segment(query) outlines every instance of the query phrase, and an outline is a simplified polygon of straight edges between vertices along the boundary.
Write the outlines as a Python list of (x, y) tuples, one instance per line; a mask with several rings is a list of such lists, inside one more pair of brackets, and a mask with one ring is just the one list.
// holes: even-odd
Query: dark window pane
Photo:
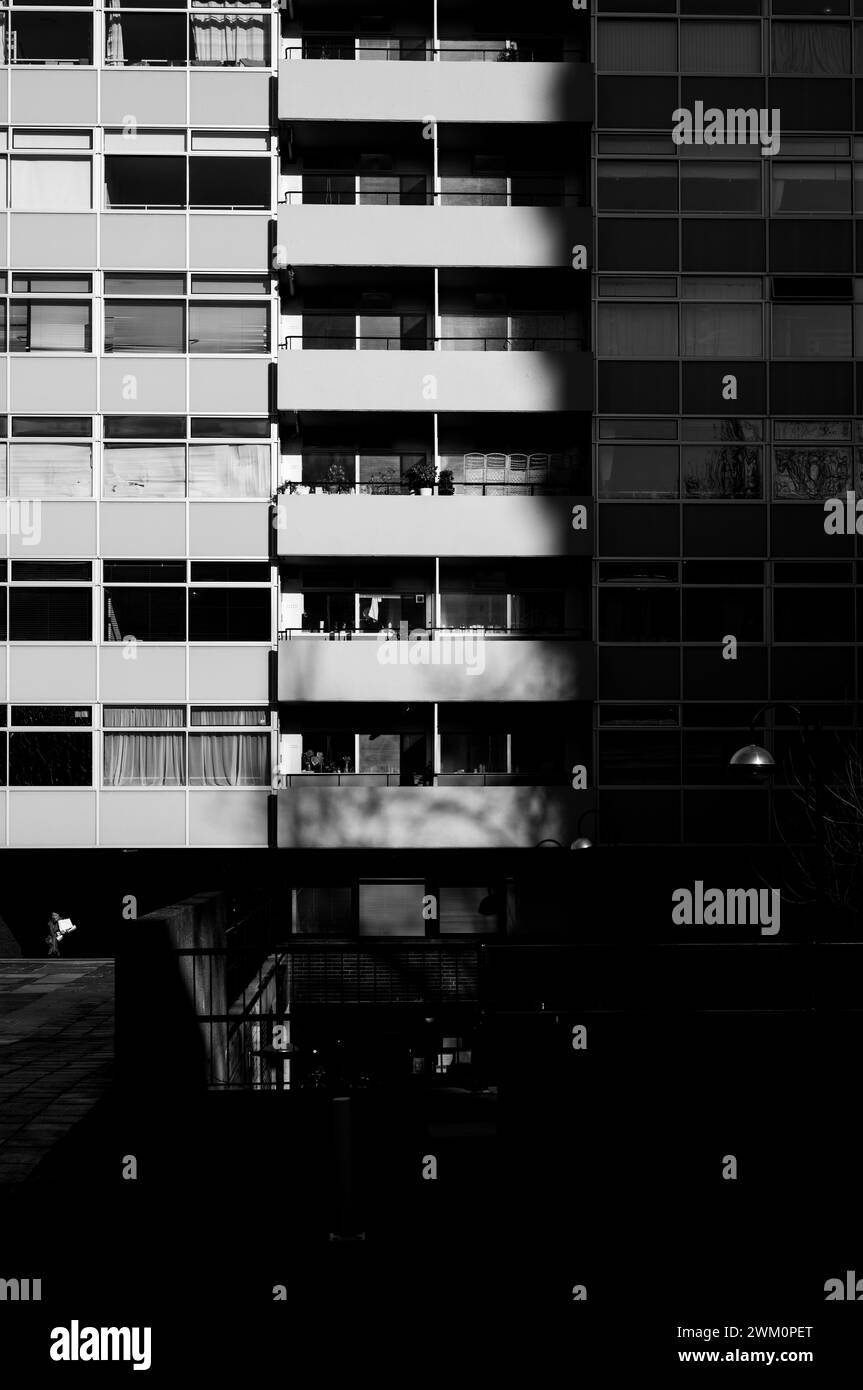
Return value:
[(666, 784), (680, 782), (680, 739), (678, 734), (637, 732), (631, 733), (601, 734), (599, 740), (599, 784)]
[(270, 579), (270, 565), (266, 562), (228, 561), (191, 561), (191, 579), (200, 583), (207, 582), (249, 583), (262, 582), (268, 583)]
[(597, 79), (598, 97), (598, 128), (647, 129), (664, 130), (668, 128), (671, 114), (677, 107), (677, 81), (673, 78), (625, 78), (601, 77)]
[(598, 224), (598, 269), (606, 271), (676, 271), (678, 267), (678, 222), (670, 220), (646, 220), (602, 218)]
[(638, 647), (601, 648), (597, 655), (600, 699), (655, 700), (678, 700), (680, 693), (680, 663), (679, 648)]
[(186, 578), (186, 561), (103, 560), (103, 580), (107, 583), (136, 583), (157, 584), (184, 583)]
[[(763, 414), (766, 406), (765, 371), (763, 364), (732, 359), (720, 360), (709, 363), (686, 362), (683, 371), (684, 410), (690, 413), (710, 416), (725, 413), (732, 417), (742, 413), (756, 415)], [(736, 401), (723, 400), (723, 378), (729, 374), (736, 376), (738, 397)]]
[(806, 401), (808, 410), (815, 414), (851, 414), (853, 409), (853, 381), (851, 363), (776, 363), (771, 366), (771, 410), (778, 414), (792, 414), (801, 401)]
[(598, 367), (599, 411), (654, 412), (658, 414), (676, 412), (678, 408), (678, 368), (675, 362), (612, 362), (601, 362)]
[[(772, 36), (772, 72), (779, 74), (811, 74), (819, 76), (840, 75), (851, 71), (850, 25), (816, 21), (791, 23), (774, 20), (771, 26)], [(811, 10), (817, 8), (813, 0)]]
[(774, 590), (773, 600), (774, 618), (774, 639), (778, 642), (832, 642), (849, 643), (855, 641), (854, 622), (854, 591), (849, 589), (838, 589), (827, 592), (812, 592), (806, 589), (788, 589)]
[(600, 160), (598, 167), (598, 209), (605, 211), (676, 211), (678, 203), (677, 186), (677, 167), (676, 162), (611, 160)]
[(683, 223), (683, 269), (687, 271), (746, 271), (757, 272), (765, 269), (764, 225), (762, 221), (748, 220), (730, 221), (724, 218), (716, 221), (685, 219)]
[(105, 588), (104, 640), (121, 642), (131, 638), (143, 641), (169, 642), (186, 640), (185, 588), (113, 588)]
[(79, 581), (86, 582), (92, 579), (92, 561), (30, 561), (12, 560), (11, 576), (13, 580), (34, 582), (41, 581), (55, 581), (66, 582)]
[(648, 642), (678, 641), (680, 636), (679, 613), (679, 594), (677, 589), (650, 589), (608, 588), (599, 591), (599, 641)]
[(706, 502), (694, 502), (683, 505), (684, 551), (689, 556), (721, 556), (730, 554), (757, 557), (766, 555), (766, 508), (758, 503), (741, 502), (734, 507)]
[(726, 635), (732, 635), (742, 642), (763, 641), (763, 635), (762, 589), (699, 590), (685, 589), (683, 593), (683, 640), (688, 641), (721, 643)]
[(53, 705), (12, 705), (10, 724), (15, 725), (56, 726), (72, 726), (89, 727), (92, 722), (92, 712), (90, 706), (84, 707)]
[(156, 416), (130, 415), (128, 416), (104, 416), (104, 438), (109, 439), (160, 439), (183, 438), (186, 433), (186, 416)]
[(89, 437), (92, 433), (92, 420), (91, 416), (77, 417), (12, 416), (11, 436), (62, 437)]
[(62, 588), (58, 587), (32, 588), (13, 587), (10, 593), (10, 638), (14, 641), (92, 641), (91, 588)]
[(191, 437), (228, 438), (270, 438), (270, 422), (268, 418), (220, 417), (216, 418), (200, 417), (193, 417), (191, 424)]
[(631, 504), (623, 503), (604, 503), (599, 508), (600, 537), (599, 554), (606, 556), (677, 556), (680, 552), (679, 525), (679, 506), (674, 504), (652, 504), (640, 502)]
[[(853, 272), (852, 226), (850, 221), (810, 219), (804, 222), (778, 219), (770, 223), (771, 268), (773, 272), (787, 272), (811, 275), (820, 273), (849, 274)], [(863, 227), (863, 221), (857, 225)]]
[(189, 595), (190, 641), (224, 641), (228, 642), (269, 641), (271, 634), (270, 607), (271, 601), (270, 590), (191, 589)]
[(58, 733), (14, 733), (10, 735), (10, 757), (9, 786), (90, 786), (92, 782), (92, 738), (90, 734)]
[(776, 77), (769, 80), (767, 107), (780, 109), (782, 113), (782, 129), (804, 132), (819, 131), (843, 131), (851, 129), (851, 82), (832, 77), (803, 78)]

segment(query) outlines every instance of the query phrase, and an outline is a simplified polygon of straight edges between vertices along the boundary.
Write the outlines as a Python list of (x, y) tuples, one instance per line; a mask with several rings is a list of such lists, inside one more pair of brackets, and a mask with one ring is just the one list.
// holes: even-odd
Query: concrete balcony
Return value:
[(592, 122), (593, 114), (594, 69), (591, 64), (541, 62), (511, 63), (441, 61), (417, 63), (292, 59), (279, 62), (278, 116), (281, 121), (332, 121), (336, 112), (339, 119), (369, 122), (460, 122), (505, 123)]
[(592, 215), (589, 209), (578, 207), (522, 207), (325, 205), (284, 203), (278, 209), (278, 240), (293, 266), (337, 266), (349, 261), (352, 266), (390, 267), (570, 268), (573, 245), (585, 245), (591, 262)]
[(346, 351), (293, 348), (279, 350), (277, 401), (279, 411), (424, 412), (528, 412), (593, 411), (593, 356), (588, 352), (506, 351)]
[(544, 839), (555, 839), (567, 847), (575, 837), (580, 814), (592, 805), (593, 792), (557, 787), (330, 787), (310, 785), (277, 791), (277, 842), (279, 848), (534, 848)]
[[(316, 493), (312, 495), (284, 495), (278, 515), (277, 543), (279, 556), (302, 557), (406, 556), (421, 557), (575, 556), (592, 554), (592, 499), (567, 496), (378, 496)], [(586, 530), (573, 530), (573, 508), (583, 505), (588, 517)]]
[(279, 642), (278, 671), (278, 700), (293, 703), (345, 702), (416, 703), (486, 702), (560, 702), (593, 699), (596, 669), (591, 642), (542, 638), (484, 638), (476, 632), (439, 634), (434, 641), (380, 641), (373, 637), (355, 637), (350, 641), (332, 641), (316, 635), (301, 635)]

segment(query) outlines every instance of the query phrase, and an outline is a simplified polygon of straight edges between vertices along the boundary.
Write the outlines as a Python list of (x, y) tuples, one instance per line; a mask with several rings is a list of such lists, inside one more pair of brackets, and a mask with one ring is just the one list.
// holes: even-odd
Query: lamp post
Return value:
[(756, 778), (772, 777), (777, 769), (775, 759), (769, 750), (755, 741), (756, 727), (762, 716), (770, 711), (781, 707), (791, 711), (799, 728), (803, 747), (808, 762), (807, 773), (806, 806), (812, 805), (815, 824), (815, 890), (816, 902), (820, 907), (826, 900), (826, 855), (824, 793), (824, 782), (818, 771), (817, 750), (813, 745), (812, 734), (819, 735), (824, 731), (819, 721), (805, 719), (799, 707), (788, 702), (777, 701), (764, 703), (756, 712), (750, 724), (751, 742), (737, 750), (730, 759), (730, 767), (749, 769)]

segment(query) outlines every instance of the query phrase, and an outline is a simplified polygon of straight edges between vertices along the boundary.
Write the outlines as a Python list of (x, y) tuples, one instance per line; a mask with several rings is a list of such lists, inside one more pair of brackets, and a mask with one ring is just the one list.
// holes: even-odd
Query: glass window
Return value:
[(683, 298), (705, 300), (758, 300), (762, 298), (763, 286), (761, 277), (736, 277), (698, 276), (688, 275), (683, 277), (681, 288)]
[(92, 591), (90, 587), (62, 587), (58, 585), (34, 586), (14, 586), (9, 590), (10, 636), (11, 641), (92, 641)]
[(649, 445), (601, 445), (599, 449), (599, 490), (602, 497), (638, 498), (643, 497), (679, 497), (678, 451), (676, 447)]
[(650, 357), (675, 356), (678, 351), (677, 305), (619, 304), (600, 304), (597, 309), (598, 351), (599, 356), (632, 357)]
[(192, 155), (189, 160), (189, 202), (191, 207), (238, 207), (269, 208), (271, 188), (271, 162), (269, 158), (249, 157), (234, 158)]
[(191, 294), (224, 295), (270, 295), (270, 282), (266, 277), (244, 276), (235, 276), (197, 275), (193, 274), (191, 278)]
[(245, 13), (210, 11), (191, 15), (191, 64), (199, 65), (262, 67), (270, 64), (270, 21), (268, 15), (252, 15)]
[(827, 22), (787, 22), (774, 20), (772, 24), (773, 70), (775, 74), (805, 74), (828, 75), (850, 73), (851, 67), (850, 25)]
[(91, 436), (92, 430), (92, 417), (34, 416), (12, 416), (11, 433), (13, 437), (20, 436), (53, 437), (62, 438)]
[(271, 634), (271, 598), (269, 589), (192, 588), (189, 592), (189, 641), (268, 642)]
[(773, 304), (773, 357), (850, 357), (852, 353), (852, 309), (850, 305), (832, 304)]
[(92, 497), (92, 446), (88, 444), (16, 444), (11, 445), (9, 451), (9, 493), (11, 497), (42, 499), (84, 497)]
[(181, 587), (129, 587), (106, 587), (104, 591), (105, 608), (103, 638), (105, 642), (122, 642), (133, 637), (139, 640), (159, 642), (186, 641), (186, 589)]
[(126, 275), (106, 272), (104, 292), (106, 296), (117, 295), (121, 296), (140, 295), (146, 296), (183, 295), (186, 289), (186, 278), (184, 274)]
[(11, 43), (15, 63), (50, 65), (88, 65), (92, 63), (92, 16), (75, 13), (66, 14), (56, 11), (46, 15), (13, 11), (11, 18)]
[(676, 211), (678, 205), (677, 182), (677, 164), (673, 162), (653, 161), (600, 160), (598, 167), (598, 208), (604, 211)]
[(204, 727), (211, 726), (221, 727), (232, 726), (270, 726), (270, 715), (268, 709), (261, 707), (196, 707), (191, 710), (190, 722), (192, 726)]
[(772, 164), (773, 213), (826, 212), (851, 212), (851, 164), (828, 161), (808, 163), (781, 162)]
[(619, 278), (604, 276), (599, 279), (599, 293), (601, 297), (644, 298), (676, 297), (677, 289), (677, 277), (656, 277), (639, 279), (634, 277), (623, 277)]
[(232, 353), (261, 354), (269, 352), (269, 304), (199, 304), (194, 302), (190, 305), (189, 350), (193, 353)]
[[(185, 14), (138, 14), (121, 11), (118, 6), (106, 5), (105, 24), (105, 60), (107, 65), (185, 65), (187, 61), (187, 25)], [(160, 6), (160, 0), (154, 0), (155, 5)]]
[(9, 735), (9, 786), (90, 786), (92, 782), (92, 739), (91, 734), (55, 732), (13, 733)]
[(130, 415), (128, 416), (105, 416), (103, 420), (104, 435), (105, 439), (155, 439), (184, 438), (186, 433), (186, 416), (154, 416)]
[(598, 25), (597, 70), (604, 71), (637, 72), (674, 72), (677, 68), (677, 39), (675, 22), (652, 19), (639, 20), (600, 21)]
[(123, 732), (103, 734), (103, 786), (161, 787), (186, 785), (185, 733), (148, 733), (144, 734)]
[(61, 352), (89, 352), (91, 348), (91, 307), (89, 302), (25, 300), (12, 300), (10, 306), (9, 333), (9, 351), (14, 352), (56, 351)]
[(762, 497), (761, 449), (730, 443), (712, 447), (684, 447), (682, 461), (683, 497), (702, 497), (732, 499), (758, 499)]
[(743, 74), (761, 72), (761, 48), (760, 25), (756, 23), (704, 20), (681, 22), (681, 70), (688, 73), (711, 74), (716, 73)]
[(268, 734), (232, 733), (189, 735), (189, 780), (191, 786), (225, 787), (234, 786), (269, 786), (271, 781), (270, 752), (270, 740)]
[(189, 495), (193, 498), (263, 498), (271, 496), (271, 452), (268, 444), (213, 444), (190, 446), (189, 465)]
[(92, 134), (88, 131), (30, 130), (16, 129), (13, 133), (12, 147), (18, 149), (92, 149)]
[(90, 707), (79, 707), (55, 705), (16, 705), (12, 707), (10, 724), (17, 725), (49, 727), (68, 726), (89, 727), (92, 722), (92, 711)]
[(144, 497), (150, 499), (184, 498), (185, 494), (185, 446), (164, 444), (144, 445), (120, 445), (106, 443), (103, 447), (103, 497)]
[(103, 711), (103, 728), (139, 728), (168, 727), (183, 728), (185, 721), (185, 708), (181, 706), (141, 706), (119, 707), (104, 706)]
[(106, 154), (104, 158), (106, 208), (126, 207), (145, 208), (181, 208), (187, 206), (186, 187), (186, 160), (184, 156), (164, 155), (135, 155), (131, 154)]
[(183, 303), (165, 301), (123, 300), (106, 300), (104, 308), (105, 320), (105, 352), (138, 353), (182, 353), (185, 349), (185, 307)]
[(778, 499), (820, 500), (840, 496), (853, 487), (851, 449), (833, 445), (803, 448), (775, 447), (773, 452), (774, 496)]
[(732, 163), (705, 161), (686, 161), (681, 164), (681, 206), (684, 211), (704, 211), (714, 213), (725, 211), (761, 212), (761, 163)]
[(756, 357), (762, 354), (762, 306), (719, 303), (685, 304), (682, 309), (683, 321), (684, 357)]
[(410, 881), (378, 882), (361, 881), (358, 888), (359, 904), (359, 932), (361, 936), (425, 936), (426, 926), (422, 911), (426, 884), (423, 880)]
[(11, 207), (16, 210), (33, 211), (73, 211), (90, 210), (92, 205), (91, 184), (91, 160), (85, 159), (65, 158), (61, 159), (16, 157), (12, 159), (11, 174)]

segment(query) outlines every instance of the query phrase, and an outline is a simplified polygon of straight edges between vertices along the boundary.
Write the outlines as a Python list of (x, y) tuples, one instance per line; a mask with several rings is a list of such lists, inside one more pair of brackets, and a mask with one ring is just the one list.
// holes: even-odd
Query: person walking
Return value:
[(47, 925), (49, 934), (45, 939), (46, 943), (49, 947), (48, 954), (49, 957), (59, 957), (60, 953), (59, 947), (62, 934), (59, 928), (60, 917), (58, 913), (52, 911)]

